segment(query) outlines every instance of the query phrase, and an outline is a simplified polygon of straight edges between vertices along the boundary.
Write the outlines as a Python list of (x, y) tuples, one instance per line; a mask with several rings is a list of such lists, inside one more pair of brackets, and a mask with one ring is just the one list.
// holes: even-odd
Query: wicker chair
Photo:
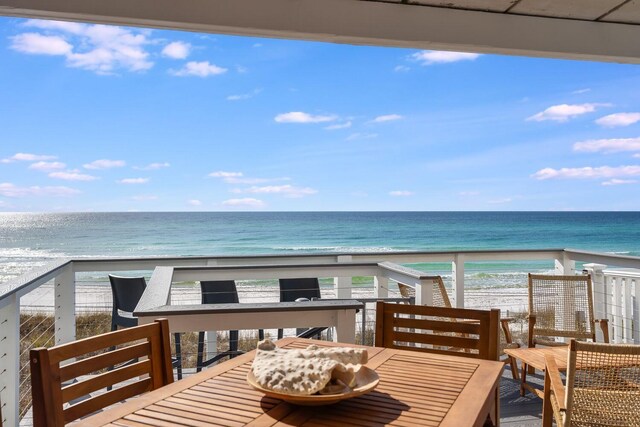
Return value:
[[(452, 308), (452, 306), (442, 278), (441, 276), (434, 276), (433, 287), (433, 306), (438, 307)], [(519, 348), (519, 344), (513, 342), (511, 331), (509, 325), (513, 319), (509, 318), (501, 318), (500, 322), (503, 332), (504, 337), (500, 342), (500, 355), (505, 348)], [(400, 293), (403, 298), (409, 298), (412, 305), (415, 301), (415, 290), (412, 286), (398, 282), (398, 288)], [(518, 372), (516, 363), (513, 358), (507, 358), (510, 364), (512, 376), (514, 380), (518, 380)]]
[(570, 345), (565, 386), (562, 382), (558, 368), (553, 357), (547, 357), (544, 394), (543, 426), (551, 426), (553, 416), (558, 426), (640, 426), (640, 346), (600, 344), (572, 341)]
[[(557, 337), (596, 341), (595, 322), (593, 307), (593, 299), (591, 277), (587, 275), (546, 275), (528, 274), (529, 316), (528, 347), (532, 348), (537, 345), (554, 346), (567, 346), (565, 342), (554, 340)], [(526, 373), (533, 374), (533, 369), (522, 363), (522, 381), (521, 394), (525, 395)], [(598, 321), (602, 330), (605, 343), (609, 342), (608, 325), (608, 319)], [(516, 360), (512, 356), (512, 367)]]

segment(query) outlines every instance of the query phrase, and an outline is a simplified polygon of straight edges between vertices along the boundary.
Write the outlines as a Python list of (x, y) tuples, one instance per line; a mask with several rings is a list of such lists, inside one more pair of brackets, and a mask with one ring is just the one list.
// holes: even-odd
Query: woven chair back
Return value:
[(580, 339), (591, 339), (595, 341), (595, 324), (593, 310), (593, 300), (591, 279), (589, 275), (572, 275), (568, 276), (552, 275), (541, 275), (529, 274), (529, 316), (535, 316), (536, 321), (533, 330), (533, 336), (552, 337), (564, 337)]
[(640, 345), (619, 345), (579, 342), (571, 340), (567, 373), (567, 384), (565, 425), (576, 426), (596, 425), (635, 426), (640, 425)]
[[(433, 276), (433, 306), (438, 307), (444, 307), (451, 308), (452, 306), (447, 292), (442, 278), (441, 276)], [(404, 298), (415, 298), (415, 289), (411, 286), (398, 282), (398, 286), (400, 294)]]
[[(153, 323), (107, 333), (49, 348), (39, 348), (31, 350), (30, 358), (34, 427), (61, 426), (113, 404), (173, 382), (168, 319), (160, 319)], [(110, 390), (104, 390), (109, 386), (115, 386)], [(64, 365), (63, 361), (72, 361)]]

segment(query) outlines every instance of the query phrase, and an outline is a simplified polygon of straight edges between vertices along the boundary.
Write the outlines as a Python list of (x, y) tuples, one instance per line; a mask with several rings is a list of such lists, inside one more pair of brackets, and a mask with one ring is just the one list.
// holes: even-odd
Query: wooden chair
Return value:
[[(378, 300), (376, 308), (376, 320), (375, 345), (381, 347), (438, 353), (492, 360), (498, 360), (498, 327), (500, 313), (498, 309), (489, 311), (387, 303)], [(430, 347), (423, 347), (413, 346), (409, 344), (424, 344)]]
[(543, 426), (551, 426), (554, 417), (558, 426), (640, 426), (640, 346), (587, 343), (571, 340), (570, 344), (565, 387), (562, 382), (559, 371), (554, 358), (547, 356), (544, 392)]
[[(548, 275), (528, 274), (528, 283), (529, 313), (528, 347), (532, 348), (537, 345), (554, 346), (567, 346), (565, 342), (555, 340), (555, 338), (570, 338), (596, 341), (596, 333), (595, 324), (597, 320), (603, 332), (604, 342), (609, 343), (608, 319), (598, 320), (594, 319), (592, 284), (590, 275)], [(523, 387), (521, 392), (524, 396), (524, 388), (527, 372), (533, 374), (533, 369), (522, 363), (522, 379)], [(515, 360), (511, 358), (514, 365)]]
[[(30, 351), (30, 360), (34, 427), (60, 426), (97, 411), (105, 407), (142, 393), (153, 390), (173, 382), (168, 319), (160, 319), (151, 324), (133, 327), (104, 334), (49, 348), (37, 348)], [(91, 393), (119, 383), (127, 381), (121, 386), (92, 397)], [(91, 355), (96, 352), (114, 347), (118, 346), (117, 350)], [(88, 353), (89, 357), (76, 361), (72, 361)], [(82, 377), (98, 371), (98, 373), (87, 378)], [(111, 370), (106, 369), (115, 365), (121, 365)], [(63, 366), (62, 361), (73, 360)], [(136, 363), (126, 363), (137, 358)]]
[[(433, 306), (438, 307), (452, 308), (452, 306), (442, 278), (441, 276), (435, 276), (433, 284)], [(518, 348), (521, 346), (518, 343), (514, 343), (509, 325), (513, 320), (512, 318), (501, 318), (500, 323), (504, 336), (504, 341), (500, 340), (500, 349), (509, 348)], [(412, 286), (398, 282), (399, 291), (402, 297), (409, 298), (412, 305), (415, 301), (415, 290)], [(517, 381), (518, 375), (517, 364), (513, 358), (508, 358), (510, 365), (513, 379)], [(501, 350), (498, 354), (502, 354)]]

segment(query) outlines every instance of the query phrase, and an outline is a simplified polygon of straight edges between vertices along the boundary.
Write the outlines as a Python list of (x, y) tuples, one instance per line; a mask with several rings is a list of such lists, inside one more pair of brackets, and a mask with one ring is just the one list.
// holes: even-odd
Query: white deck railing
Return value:
[[(474, 291), (465, 288), (465, 270), (466, 265), (472, 273), (477, 263), (486, 263), (523, 261), (542, 262), (545, 270), (553, 270), (558, 274), (576, 274), (576, 263), (593, 263), (586, 266), (594, 274), (596, 317), (609, 317), (614, 342), (638, 342), (638, 272), (619, 268), (640, 269), (640, 257), (621, 256), (572, 250), (549, 249), (545, 250), (517, 250), (425, 252), (363, 253), (294, 255), (136, 258), (60, 260), (11, 280), (0, 285), (0, 397), (4, 425), (17, 425), (20, 415), (18, 408), (21, 395), (29, 394), (28, 365), (25, 361), (29, 348), (21, 348), (21, 300), (41, 292), (43, 296), (36, 296), (55, 314), (51, 329), (55, 340), (49, 344), (58, 344), (74, 340), (76, 335), (77, 292), (82, 286), (82, 274), (93, 272), (118, 272), (150, 272), (159, 266), (199, 267), (240, 266), (245, 270), (255, 270), (257, 278), (261, 266), (296, 265), (296, 277), (327, 277), (317, 266), (321, 264), (346, 264), (334, 278), (334, 297), (343, 299), (352, 297), (352, 274), (361, 274), (351, 270), (346, 266), (353, 263), (388, 263), (385, 274), (371, 272), (373, 279), (372, 296), (378, 298), (390, 296), (389, 281), (407, 280), (407, 271), (392, 264), (432, 263), (451, 267), (439, 273), (446, 276), (451, 289), (451, 299), (456, 307), (465, 307), (465, 296), (474, 296)], [(494, 300), (480, 293), (480, 297), (472, 301), (474, 306), (489, 308)], [(505, 298), (504, 292), (498, 290), (489, 296)], [(429, 296), (425, 292), (422, 302), (429, 302)], [(522, 290), (517, 294), (520, 299), (523, 294)]]

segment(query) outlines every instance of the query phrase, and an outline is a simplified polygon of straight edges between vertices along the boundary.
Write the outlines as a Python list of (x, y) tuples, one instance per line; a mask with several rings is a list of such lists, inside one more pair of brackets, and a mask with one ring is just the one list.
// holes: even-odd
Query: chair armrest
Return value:
[(599, 323), (601, 329), (603, 334), (603, 342), (605, 343), (609, 343), (609, 334), (608, 319), (595, 319), (595, 322)]
[(545, 355), (545, 375), (549, 375), (551, 390), (555, 395), (560, 410), (566, 410), (565, 401), (565, 387), (560, 377), (560, 373), (554, 358), (550, 355)]
[(501, 318), (500, 320), (500, 324), (503, 330), (505, 336), (505, 340), (507, 344), (512, 344), (513, 340), (511, 332), (509, 325), (509, 323), (513, 321), (513, 319), (511, 318)]

